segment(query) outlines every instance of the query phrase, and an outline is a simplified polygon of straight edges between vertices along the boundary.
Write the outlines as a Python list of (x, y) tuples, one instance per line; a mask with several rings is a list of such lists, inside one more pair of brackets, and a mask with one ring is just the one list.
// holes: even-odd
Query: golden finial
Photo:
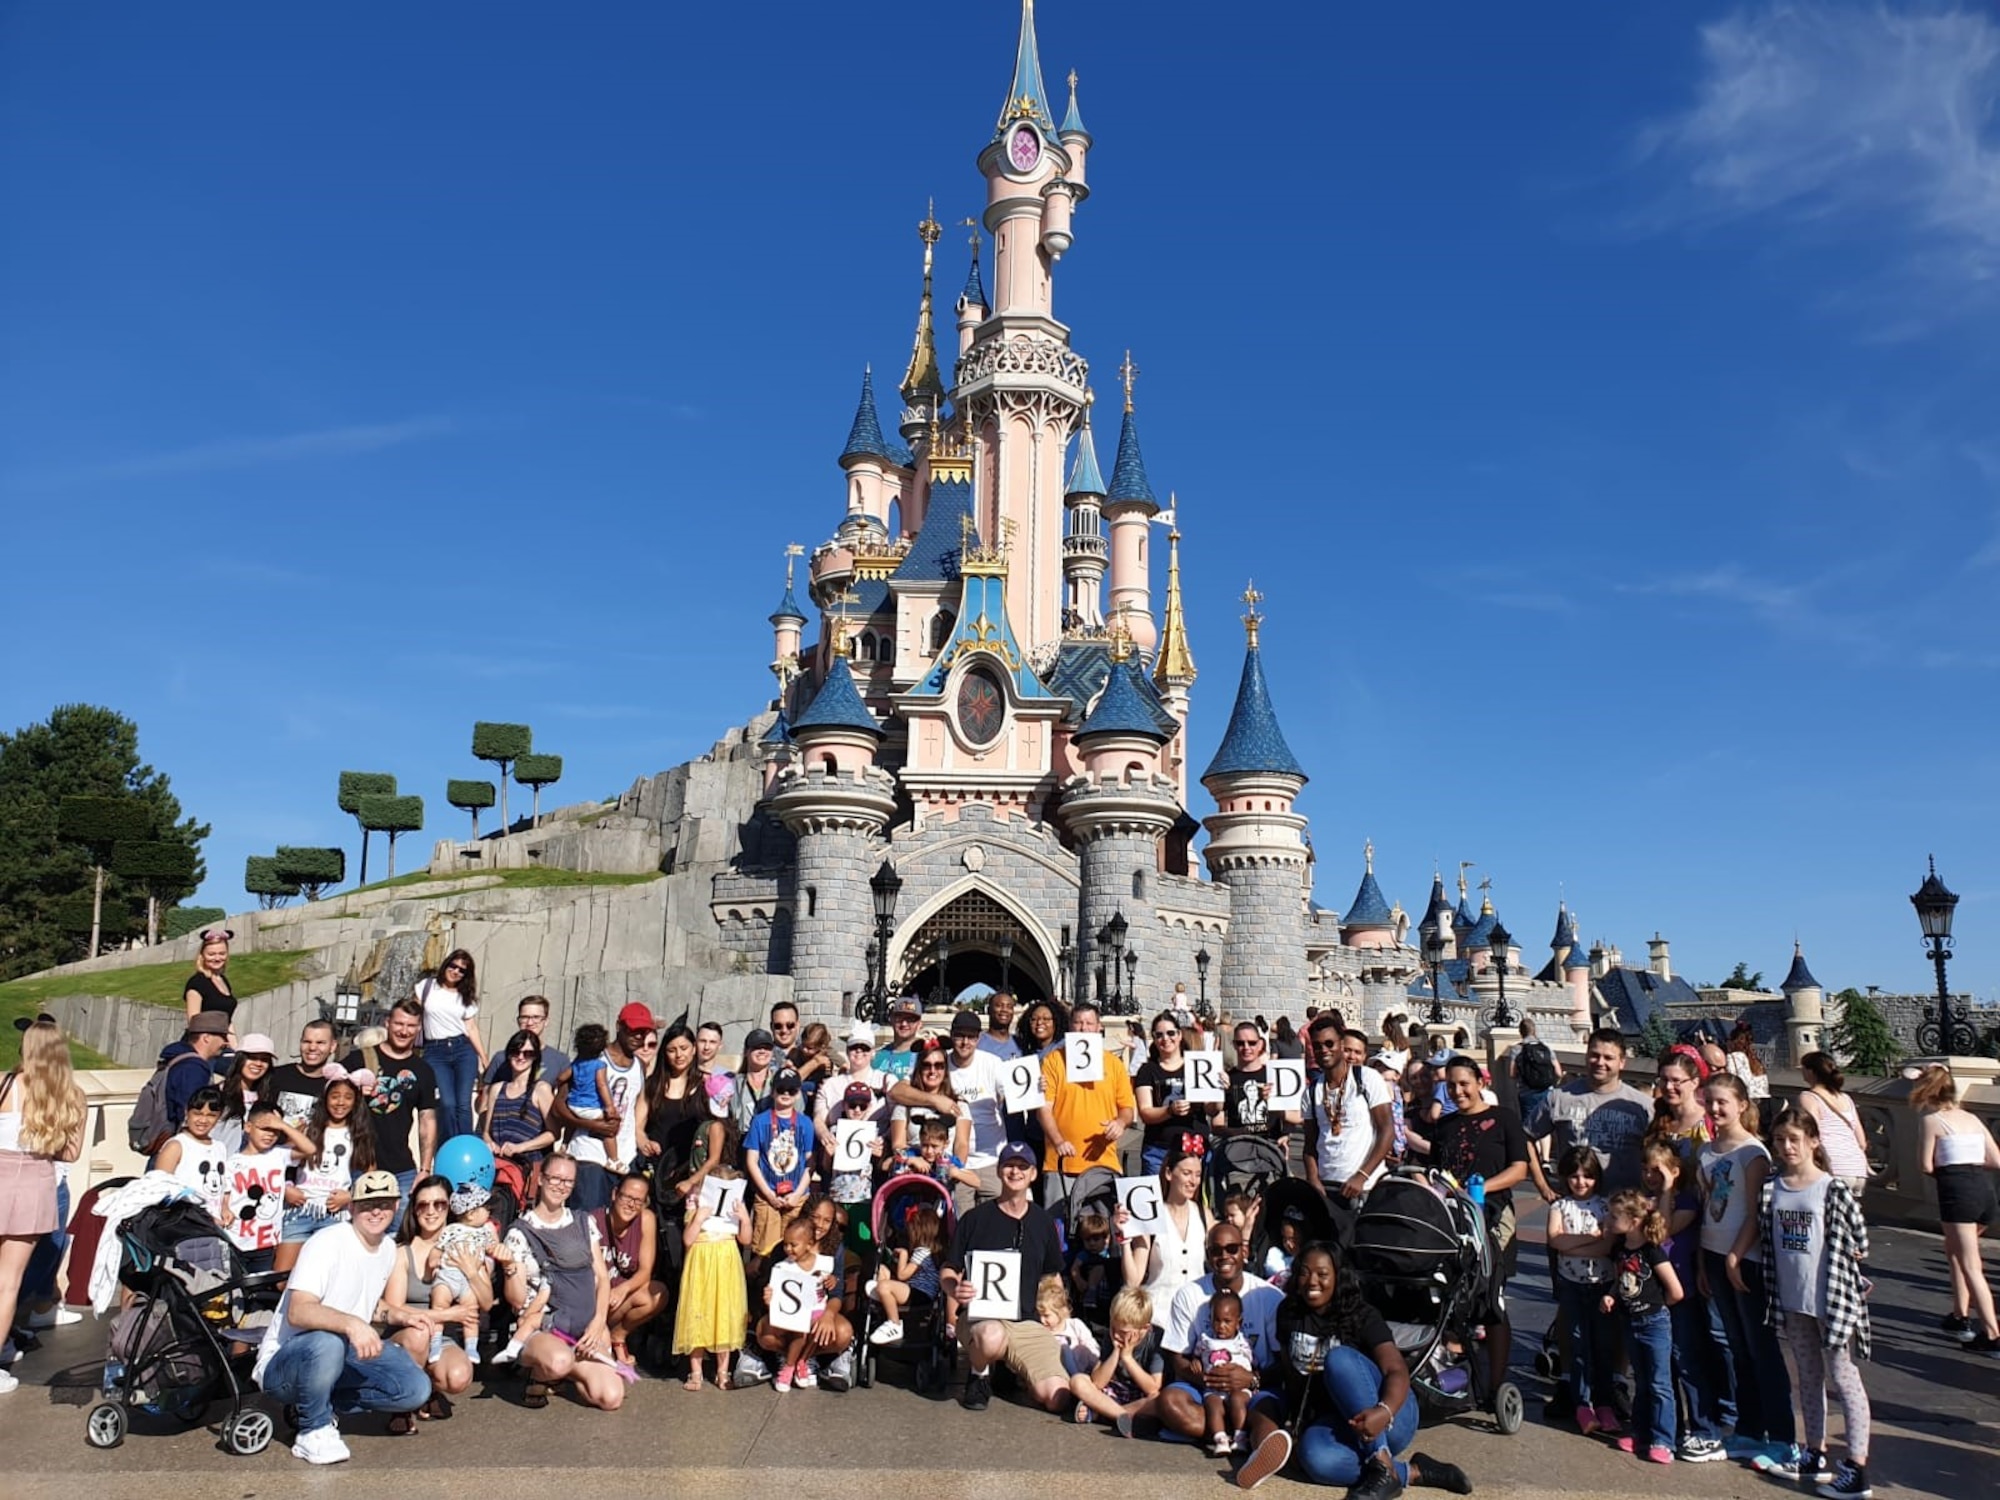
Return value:
[(1124, 390), (1124, 410), (1129, 414), (1133, 409), (1133, 388), (1140, 371), (1133, 361), (1129, 348), (1118, 370)]
[(1127, 616), (1131, 607), (1130, 600), (1121, 602), (1109, 629), (1111, 655), (1114, 662), (1122, 663), (1130, 658), (1133, 650), (1133, 644), (1127, 621)]
[(940, 225), (935, 219), (935, 202), (933, 197), (927, 201), (927, 211), (925, 219), (918, 226), (920, 237), (927, 248), (935, 245), (941, 237), (942, 229)]
[(968, 242), (972, 250), (975, 261), (979, 259), (983, 246), (983, 238), (980, 228), (980, 220), (976, 217), (969, 216), (959, 221), (960, 226), (969, 228)]
[(787, 544), (785, 551), (787, 573), (786, 578), (786, 588), (789, 593), (794, 585), (794, 570), (795, 560), (805, 555), (805, 549), (800, 543)]
[(851, 627), (846, 611), (860, 602), (859, 595), (851, 588), (845, 588), (830, 601), (834, 604), (832, 653), (836, 657), (850, 657), (852, 652), (848, 634)]
[(1246, 628), (1247, 644), (1249, 648), (1256, 649), (1259, 643), (1258, 639), (1259, 631), (1263, 618), (1257, 607), (1264, 597), (1261, 593), (1255, 589), (1253, 580), (1239, 598), (1248, 606), (1246, 614), (1241, 617)]
[(1373, 851), (1372, 837), (1365, 842), (1364, 849), (1365, 873), (1372, 874)]
[(1476, 866), (1476, 862), (1461, 860), (1459, 864), (1457, 883), (1457, 889), (1461, 901), (1467, 898), (1468, 892), (1468, 885), (1465, 871)]
[(1490, 897), (1490, 893), (1492, 882), (1490, 876), (1482, 878), (1478, 885), (1482, 892), (1481, 915), (1486, 916), (1495, 913)]

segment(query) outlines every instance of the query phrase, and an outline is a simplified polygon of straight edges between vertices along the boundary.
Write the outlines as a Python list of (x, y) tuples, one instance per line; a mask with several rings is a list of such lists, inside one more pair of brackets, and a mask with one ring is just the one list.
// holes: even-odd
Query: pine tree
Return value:
[(1677, 1031), (1663, 1008), (1655, 1008), (1648, 1017), (1641, 1031), (1638, 1046), (1642, 1055), (1655, 1059), (1661, 1058), (1677, 1039)]
[(1886, 1077), (1901, 1062), (1904, 1052), (1880, 1006), (1864, 994), (1849, 987), (1837, 996), (1843, 1006), (1841, 1019), (1825, 1032), (1825, 1044), (1853, 1073)]

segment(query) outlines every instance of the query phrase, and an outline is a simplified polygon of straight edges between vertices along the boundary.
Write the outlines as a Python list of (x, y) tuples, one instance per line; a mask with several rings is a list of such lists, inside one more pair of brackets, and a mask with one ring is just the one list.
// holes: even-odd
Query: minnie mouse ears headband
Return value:
[(13, 1023), (16, 1030), (25, 1033), (35, 1024), (46, 1023), (53, 1025), (58, 1024), (55, 1017), (46, 1012), (42, 1012), (31, 1018), (27, 1017), (17, 1017)]
[(234, 938), (233, 930), (224, 928), (211, 929), (205, 928), (199, 932), (199, 939), (203, 945), (213, 942), (231, 943)]

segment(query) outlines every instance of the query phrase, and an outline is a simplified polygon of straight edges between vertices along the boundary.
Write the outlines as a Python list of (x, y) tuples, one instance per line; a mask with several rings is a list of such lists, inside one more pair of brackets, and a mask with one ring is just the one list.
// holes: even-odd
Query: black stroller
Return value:
[(1280, 1226), (1289, 1223), (1296, 1226), (1298, 1247), (1318, 1243), (1333, 1244), (1336, 1238), (1335, 1225), (1323, 1193), (1302, 1178), (1284, 1177), (1270, 1184), (1260, 1196), (1261, 1207), (1249, 1237), (1251, 1258), (1246, 1269), (1283, 1287), (1285, 1276), (1273, 1274), (1272, 1252), (1281, 1248)]
[[(902, 1357), (914, 1363), (913, 1384), (919, 1393), (942, 1392), (949, 1380), (955, 1353), (945, 1337), (945, 1321), (936, 1303), (904, 1310), (904, 1337), (894, 1344), (875, 1345), (870, 1338), (882, 1324), (881, 1306), (871, 1297), (862, 1296), (856, 1325), (855, 1384), (864, 1389), (874, 1384), (879, 1356)], [(871, 1207), (872, 1244), (863, 1267), (863, 1280), (886, 1274), (892, 1265), (888, 1247), (895, 1241), (910, 1213), (921, 1205), (938, 1210), (947, 1239), (956, 1226), (955, 1204), (950, 1189), (929, 1176), (907, 1172), (890, 1178), (876, 1192)]]
[(1349, 1259), (1367, 1300), (1383, 1314), (1407, 1363), (1424, 1418), (1438, 1421), (1476, 1409), (1492, 1412), (1500, 1432), (1511, 1435), (1522, 1426), (1524, 1408), (1521, 1390), (1509, 1381), (1493, 1388), (1483, 1345), (1488, 1323), (1505, 1316), (1504, 1293), (1483, 1210), (1447, 1174), (1407, 1167), (1378, 1181), (1356, 1219)]
[(1271, 1185), (1289, 1175), (1286, 1144), (1267, 1136), (1245, 1134), (1212, 1139), (1209, 1146), (1208, 1175), (1212, 1211), (1219, 1214), (1224, 1200), (1229, 1194), (1242, 1192), (1261, 1198)]
[(120, 1225), (120, 1282), (137, 1295), (113, 1320), (102, 1380), (103, 1398), (87, 1415), (85, 1439), (92, 1447), (117, 1448), (128, 1433), (131, 1409), (171, 1416), (189, 1425), (202, 1419), (212, 1401), (226, 1398), (230, 1405), (219, 1430), (224, 1448), (244, 1457), (262, 1452), (274, 1435), (272, 1416), (250, 1404), (249, 1369), (280, 1297), (278, 1273), (247, 1274), (235, 1246), (202, 1204), (179, 1198), (144, 1208)]

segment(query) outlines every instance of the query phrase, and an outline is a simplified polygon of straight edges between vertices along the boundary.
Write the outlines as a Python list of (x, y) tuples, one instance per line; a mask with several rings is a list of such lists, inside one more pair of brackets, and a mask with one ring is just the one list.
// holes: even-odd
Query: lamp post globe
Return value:
[(1490, 961), (1496, 973), (1498, 985), (1493, 1024), (1497, 1027), (1508, 1027), (1514, 1025), (1514, 1018), (1507, 1000), (1506, 987), (1508, 960), (1511, 944), (1511, 934), (1496, 920), (1490, 932)]
[(1952, 947), (1952, 923), (1959, 896), (1948, 889), (1936, 874), (1934, 856), (1930, 858), (1926, 878), (1910, 899), (1916, 911), (1928, 953), (1936, 969), (1937, 1003), (1934, 1017), (1919, 1025), (1917, 1042), (1922, 1050), (1937, 1055), (1968, 1055), (1975, 1051), (1979, 1040), (1969, 1020), (1955, 1014), (1947, 980), (1947, 963)]

